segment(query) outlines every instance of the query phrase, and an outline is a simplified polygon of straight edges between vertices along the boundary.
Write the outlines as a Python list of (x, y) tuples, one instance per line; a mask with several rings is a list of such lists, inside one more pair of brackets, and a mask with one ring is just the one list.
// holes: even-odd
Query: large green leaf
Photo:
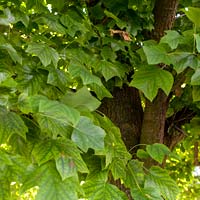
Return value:
[(31, 43), (33, 44), (29, 44), (27, 50), (26, 48), (26, 52), (32, 54), (34, 56), (40, 57), (39, 58), (40, 60), (45, 67), (52, 63), (55, 65), (53, 66), (57, 66), (57, 64), (59, 59), (59, 55), (56, 50), (51, 47), (50, 48), (47, 44), (37, 43)]
[(92, 96), (87, 87), (84, 87), (80, 89), (75, 93), (71, 92), (69, 92), (60, 100), (67, 105), (71, 106), (78, 109), (83, 110), (88, 109), (89, 111), (93, 111), (97, 109), (100, 106), (101, 102), (96, 99), (96, 98)]
[(99, 150), (104, 149), (104, 141), (105, 133), (103, 129), (93, 124), (91, 120), (89, 118), (85, 117), (81, 117), (79, 122), (78, 123), (74, 128), (73, 132), (72, 133), (72, 140), (85, 152), (87, 152), (88, 148), (91, 148), (95, 150)]
[(172, 87), (173, 83), (173, 78), (172, 74), (167, 71), (161, 69), (155, 66), (145, 66), (147, 67), (143, 67), (134, 73), (136, 74), (133, 75), (133, 79), (129, 85), (137, 88), (141, 90), (148, 99), (152, 101), (155, 97), (157, 94), (159, 88), (160, 88), (168, 95)]
[(7, 142), (10, 137), (14, 134), (18, 134), (19, 135), (25, 139), (26, 139), (26, 132), (28, 132), (28, 128), (25, 125), (23, 121), (20, 116), (13, 112), (10, 112), (5, 109), (6, 108), (0, 107), (0, 144), (5, 143)]
[(167, 53), (165, 48), (160, 45), (155, 46), (155, 45), (153, 46), (144, 46), (143, 49), (147, 58), (148, 65), (149, 64), (157, 64), (162, 63), (167, 64), (171, 64), (171, 60), (168, 54)]
[(159, 167), (155, 166), (151, 167), (151, 168), (149, 172), (149, 175), (147, 175), (147, 178), (145, 182), (145, 187), (153, 187), (159, 189), (161, 193), (164, 198), (164, 199), (169, 200), (176, 200), (176, 197), (179, 192), (178, 186), (177, 186), (175, 181), (170, 178), (167, 171)]
[(198, 27), (200, 27), (200, 21), (199, 23), (200, 13), (200, 8), (194, 7), (185, 7), (187, 8), (183, 9), (182, 10), (191, 21)]
[(170, 153), (170, 151), (167, 146), (164, 145), (164, 144), (154, 143), (156, 144), (148, 145), (147, 144), (146, 150), (149, 155), (155, 160), (161, 164), (162, 164), (164, 157)]
[(193, 85), (192, 94), (193, 100), (194, 102), (197, 101), (195, 102), (200, 101), (200, 86), (199, 85), (195, 85), (194, 87)]
[(99, 182), (91, 181), (90, 182), (86, 182), (83, 186), (84, 190), (86, 194), (86, 198), (89, 200), (104, 200), (102, 199), (109, 200), (126, 200), (128, 199), (125, 194), (121, 191), (115, 186), (108, 183), (103, 182)]

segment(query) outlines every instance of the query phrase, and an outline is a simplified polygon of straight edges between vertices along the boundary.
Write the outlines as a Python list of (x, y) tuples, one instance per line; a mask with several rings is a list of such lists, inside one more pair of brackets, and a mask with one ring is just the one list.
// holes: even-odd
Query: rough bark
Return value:
[(102, 104), (99, 110), (102, 112), (111, 119), (114, 124), (119, 127), (122, 134), (122, 138), (127, 148), (127, 150), (129, 150), (135, 145), (139, 143), (139, 138), (140, 138), (142, 122), (143, 112), (141, 104), (141, 102), (138, 90), (132, 87), (127, 87), (129, 86), (125, 85), (121, 88), (115, 88), (112, 94), (114, 98), (110, 99), (104, 99)]

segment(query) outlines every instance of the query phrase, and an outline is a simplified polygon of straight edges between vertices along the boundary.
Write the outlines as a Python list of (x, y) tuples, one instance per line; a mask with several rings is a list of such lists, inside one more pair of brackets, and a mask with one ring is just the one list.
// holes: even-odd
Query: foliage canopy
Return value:
[[(169, 155), (176, 157), (163, 143), (147, 144), (144, 149), (140, 149), (133, 155), (123, 142), (120, 130), (111, 120), (98, 109), (104, 99), (112, 99), (114, 88), (121, 88), (125, 85), (136, 88), (140, 91), (141, 102), (144, 104), (145, 99), (150, 102), (154, 101), (161, 90), (170, 98), (166, 118), (171, 119), (180, 111), (186, 108), (192, 111), (194, 127), (198, 127), (200, 110), (200, 57), (200, 9), (198, 0), (193, 0), (180, 1), (173, 30), (167, 30), (159, 42), (147, 37), (154, 27), (154, 17), (153, 12), (155, 1), (119, 0), (77, 1), (51, 0), (0, 0), (0, 7), (0, 175), (0, 200), (15, 199), (28, 190), (37, 186), (36, 200), (61, 200), (65, 199), (74, 200), (82, 198), (92, 200), (125, 200), (132, 197), (137, 200), (156, 199), (174, 200), (179, 192), (178, 186), (166, 170), (158, 166), (153, 166), (148, 169), (144, 166), (144, 160), (150, 157), (158, 163), (162, 164), (165, 157)], [(186, 125), (185, 129), (189, 139), (180, 147), (186, 149), (192, 146), (194, 141), (199, 141), (199, 132)], [(118, 187), (112, 182), (120, 180), (130, 191), (130, 196)], [(177, 129), (175, 123), (167, 129), (173, 135)], [(13, 182), (17, 185), (17, 192), (13, 192)], [(167, 168), (173, 169), (173, 164)], [(176, 172), (173, 176), (177, 178)]]

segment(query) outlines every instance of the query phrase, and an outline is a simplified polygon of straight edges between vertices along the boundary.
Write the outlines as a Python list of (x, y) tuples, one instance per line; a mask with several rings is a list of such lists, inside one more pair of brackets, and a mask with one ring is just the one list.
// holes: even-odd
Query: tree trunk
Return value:
[(112, 92), (113, 98), (111, 99), (105, 98), (102, 103), (101, 107), (98, 109), (111, 119), (114, 124), (119, 127), (122, 134), (122, 138), (128, 150), (132, 149), (133, 146), (139, 143), (139, 139), (141, 134), (142, 121), (143, 115), (143, 110), (141, 104), (141, 102), (138, 90), (135, 88), (124, 85), (121, 89), (119, 88), (114, 88), (113, 94)]

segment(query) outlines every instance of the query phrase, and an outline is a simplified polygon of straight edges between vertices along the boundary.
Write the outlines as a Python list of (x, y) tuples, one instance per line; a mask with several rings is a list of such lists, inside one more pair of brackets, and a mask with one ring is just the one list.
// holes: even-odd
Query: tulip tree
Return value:
[(172, 155), (171, 151), (183, 140), (189, 141), (190, 148), (195, 142), (195, 164), (198, 165), (198, 152), (200, 103), (200, 0), (194, 0), (114, 0), (56, 0), (0, 0), (0, 7), (0, 184), (0, 200), (14, 199), (13, 184), (18, 184), (17, 195), (22, 195), (32, 188), (37, 188), (36, 200), (76, 200), (80, 199), (97, 200), (126, 200), (130, 199), (141, 200), (175, 200), (179, 192), (178, 186), (165, 168), (167, 157)]

